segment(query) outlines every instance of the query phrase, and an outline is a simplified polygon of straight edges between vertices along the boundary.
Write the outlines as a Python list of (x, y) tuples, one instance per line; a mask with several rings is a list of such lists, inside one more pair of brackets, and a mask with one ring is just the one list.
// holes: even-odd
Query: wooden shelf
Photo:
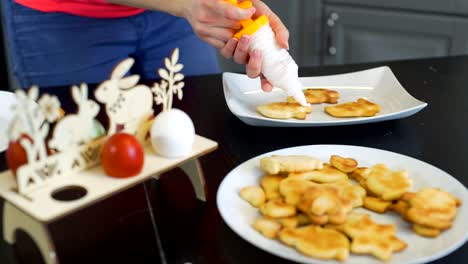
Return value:
[[(159, 156), (152, 150), (151, 146), (145, 147), (145, 160), (144, 167), (141, 173), (134, 177), (122, 179), (111, 178), (105, 175), (101, 165), (85, 171), (62, 177), (57, 177), (51, 180), (44, 186), (28, 194), (28, 198), (21, 195), (14, 191), (16, 187), (16, 181), (10, 171), (0, 173), (0, 196), (12, 204), (39, 221), (44, 222), (49, 222), (63, 217), (131, 187), (176, 167), (187, 161), (195, 159), (215, 150), (218, 145), (215, 141), (196, 135), (192, 152), (190, 155), (182, 158), (170, 159)], [(52, 198), (51, 194), (60, 189), (67, 186), (76, 186), (86, 188), (87, 194), (83, 197), (73, 201), (59, 201)]]

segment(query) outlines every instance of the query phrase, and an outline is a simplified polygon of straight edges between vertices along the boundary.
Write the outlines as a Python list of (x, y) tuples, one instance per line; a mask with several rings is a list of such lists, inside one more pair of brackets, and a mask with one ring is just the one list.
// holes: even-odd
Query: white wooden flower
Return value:
[(59, 118), (60, 112), (59, 113), (60, 106), (60, 102), (56, 96), (51, 96), (47, 94), (45, 94), (39, 99), (38, 103), (42, 111), (45, 118), (49, 123), (53, 123), (54, 122)]

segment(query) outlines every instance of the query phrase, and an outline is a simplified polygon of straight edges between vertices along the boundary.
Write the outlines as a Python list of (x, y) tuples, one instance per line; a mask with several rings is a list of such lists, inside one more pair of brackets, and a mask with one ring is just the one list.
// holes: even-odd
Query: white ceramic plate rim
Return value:
[[(0, 98), (1, 104), (0, 117), (1, 121), (5, 121), (9, 123), (13, 117), (13, 112), (9, 112), (9, 110), (4, 108), (12, 107), (11, 106), (16, 103), (16, 98), (14, 93), (6, 91), (0, 91)], [(0, 140), (0, 152), (2, 152), (6, 150), (8, 142), (7, 143), (6, 134), (8, 124), (3, 124), (2, 122), (0, 129), (0, 137), (2, 137)], [(6, 101), (1, 101), (4, 100)]]
[[(405, 96), (412, 101), (413, 106), (404, 108), (398, 111), (391, 112), (386, 114), (382, 114), (371, 117), (359, 118), (337, 118), (333, 120), (320, 121), (312, 120), (302, 120), (290, 119), (282, 120), (267, 118), (258, 114), (252, 115), (239, 113), (232, 104), (231, 100), (239, 101), (239, 99), (235, 99), (236, 96), (230, 96), (231, 93), (237, 93), (233, 89), (229, 89), (228, 81), (227, 80), (234, 77), (236, 78), (240, 76), (247, 78), (247, 76), (243, 74), (227, 72), (223, 73), (223, 89), (227, 105), (231, 112), (245, 122), (245, 119), (248, 119), (262, 121), (263, 125), (268, 124), (275, 126), (301, 125), (304, 126), (319, 126), (344, 125), (366, 123), (395, 119), (406, 117), (416, 113), (425, 108), (428, 104), (413, 97), (401, 84), (387, 65), (380, 67), (359, 71), (341, 74), (312, 77), (301, 77), (300, 80), (305, 81), (311, 78), (321, 79), (339, 77), (351, 77), (380, 71), (390, 75), (398, 92)], [(260, 90), (259, 84), (260, 83), (258, 77), (256, 81), (258, 84), (255, 89)], [(251, 121), (249, 124), (256, 123)], [(242, 105), (244, 103), (240, 102), (238, 103)]]
[[(271, 250), (266, 245), (256, 243), (253, 238), (248, 235), (243, 233), (229, 217), (228, 209), (222, 206), (222, 202), (229, 193), (229, 181), (235, 176), (238, 171), (254, 162), (257, 163), (261, 157), (268, 156), (275, 154), (279, 155), (304, 154), (304, 149), (336, 148), (341, 149), (351, 152), (351, 150), (358, 150), (371, 151), (402, 158), (412, 163), (418, 163), (436, 172), (440, 175), (447, 176), (449, 180), (457, 184), (456, 188), (463, 188), (463, 197), (458, 196), (462, 201), (462, 205), (467, 206), (468, 202), (468, 191), (465, 186), (452, 176), (436, 167), (432, 165), (417, 159), (390, 151), (364, 147), (347, 145), (309, 145), (307, 146), (301, 146), (282, 149), (277, 150), (257, 156), (246, 161), (239, 165), (226, 175), (218, 188), (217, 197), (217, 206), (221, 216), (226, 224), (238, 235), (253, 245), (263, 250), (279, 257), (293, 261), (307, 263), (347, 263), (345, 262), (338, 262), (331, 260), (322, 260), (305, 256), (297, 252), (291, 256), (289, 252)], [(468, 239), (468, 230), (466, 230), (462, 238), (455, 242), (447, 248), (434, 254), (415, 259), (404, 263), (413, 264), (425, 263), (439, 259), (451, 253), (466, 243)], [(387, 262), (382, 261), (379, 263), (395, 263), (391, 260)], [(239, 200), (244, 202), (236, 193), (235, 195)], [(405, 254), (409, 253), (404, 251), (396, 254)], [(290, 247), (283, 245), (285, 249)], [(349, 258), (356, 256), (351, 254)], [(264, 239), (268, 239), (258, 234)], [(280, 243), (278, 240), (274, 243)], [(458, 223), (463, 222), (461, 219)], [(257, 210), (253, 208), (251, 210)]]

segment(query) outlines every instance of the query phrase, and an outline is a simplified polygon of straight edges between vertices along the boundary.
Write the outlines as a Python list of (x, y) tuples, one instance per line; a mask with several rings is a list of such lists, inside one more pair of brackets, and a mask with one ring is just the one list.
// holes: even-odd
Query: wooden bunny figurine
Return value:
[(116, 131), (117, 125), (124, 125), (124, 131), (134, 135), (146, 120), (153, 115), (153, 96), (150, 88), (144, 85), (137, 85), (140, 78), (138, 75), (125, 76), (135, 62), (132, 58), (127, 58), (115, 67), (111, 75), (110, 80), (107, 80), (98, 86), (95, 95), (98, 101), (106, 105), (106, 111), (110, 122), (108, 131), (108, 135), (113, 135)]
[(78, 113), (65, 116), (56, 126), (54, 130), (53, 137), (49, 143), (49, 146), (59, 151), (64, 151), (72, 147), (78, 146), (91, 140), (92, 138), (93, 121), (99, 112), (99, 105), (92, 100), (88, 100), (88, 88), (86, 84), (81, 84), (80, 89), (76, 86), (72, 86), (72, 96), (75, 102), (78, 106)]

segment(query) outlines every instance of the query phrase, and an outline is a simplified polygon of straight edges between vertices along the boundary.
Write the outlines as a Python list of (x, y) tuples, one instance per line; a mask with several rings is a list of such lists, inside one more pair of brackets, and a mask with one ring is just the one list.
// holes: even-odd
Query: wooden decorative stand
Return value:
[[(42, 254), (46, 263), (59, 263), (56, 250), (47, 227), (48, 223), (66, 216), (152, 178), (158, 179), (161, 174), (176, 167), (180, 167), (190, 178), (198, 199), (206, 201), (205, 180), (198, 158), (217, 149), (217, 143), (195, 134), (193, 123), (189, 116), (179, 110), (171, 109), (174, 94), (181, 100), (183, 95), (184, 77), (181, 72), (183, 65), (178, 62), (180, 52), (176, 48), (171, 56), (164, 61), (166, 69), (158, 69), (162, 83), (154, 83), (152, 87), (138, 84), (140, 77), (136, 75), (126, 76), (135, 61), (129, 57), (116, 66), (109, 79), (100, 84), (95, 91), (95, 98), (104, 105), (110, 124), (107, 133), (97, 134), (96, 123), (95, 117), (99, 114), (99, 105), (88, 97), (88, 88), (86, 84), (72, 87), (71, 94), (78, 108), (78, 112), (60, 116), (60, 103), (57, 97), (46, 94), (39, 97), (39, 87), (33, 87), (27, 92), (20, 90), (16, 92), (18, 102), (13, 110), (15, 115), (8, 129), (8, 137), (16, 151), (25, 153), (27, 161), (18, 168), (15, 175), (10, 170), (0, 174), (0, 196), (6, 200), (3, 213), (4, 221), (4, 239), (11, 244), (15, 243), (15, 232), (20, 229), (26, 232), (34, 240)], [(144, 163), (135, 160), (131, 167), (136, 163), (144, 166), (138, 175), (123, 175), (129, 178), (115, 178), (107, 175), (100, 163), (101, 152), (109, 156), (110, 151), (103, 151), (107, 142), (114, 142), (111, 148), (116, 149), (115, 143), (120, 137), (108, 140), (120, 131), (125, 133), (126, 142), (125, 149), (116, 150), (120, 156), (144, 152)], [(112, 160), (104, 165), (117, 170), (122, 162), (127, 162), (129, 155), (118, 161)], [(161, 114), (153, 118), (153, 104), (162, 105), (163, 110)], [(163, 113), (167, 116), (161, 122), (156, 122)], [(55, 123), (53, 134), (48, 130)], [(68, 191), (74, 194), (70, 196), (62, 195)], [(167, 119), (168, 115), (179, 119)]]
[[(174, 168), (179, 167), (189, 176), (198, 199), (206, 201), (205, 179), (198, 158), (213, 151), (217, 148), (217, 143), (200, 136), (196, 136), (192, 152), (189, 156), (176, 159), (169, 159), (156, 155), (149, 145), (145, 151), (145, 164), (142, 172), (133, 178), (117, 179), (105, 176), (101, 166), (96, 167), (61, 178), (54, 178), (50, 180), (43, 186), (25, 196), (18, 194), (16, 181), (11, 172), (7, 171), (0, 174), (0, 194), (5, 200), (3, 216), (3, 225), (4, 239), (12, 245), (15, 241), (15, 231), (21, 229), (28, 233), (38, 246), (44, 258), (46, 263), (58, 263), (54, 245), (47, 228), (47, 223), (64, 217), (78, 210), (84, 209), (91, 205), (152, 178), (158, 179), (161, 174)], [(84, 188), (88, 192), (82, 198), (71, 201), (60, 201), (53, 198), (52, 194), (57, 191), (69, 186)]]

